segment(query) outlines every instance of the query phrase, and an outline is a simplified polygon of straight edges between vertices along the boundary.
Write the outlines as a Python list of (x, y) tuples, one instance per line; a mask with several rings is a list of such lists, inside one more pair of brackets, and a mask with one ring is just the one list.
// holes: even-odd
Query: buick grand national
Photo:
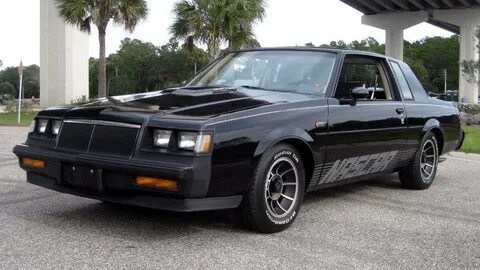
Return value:
[(401, 184), (408, 189), (427, 189), (434, 181), (440, 156), (461, 146), (463, 137), (457, 108), (450, 103), (429, 98), (409, 66), (401, 61), (372, 53), (312, 48), (276, 48), (247, 50), (228, 53), (205, 68), (184, 86), (141, 94), (102, 98), (86, 104), (53, 107), (40, 112), (32, 124), (26, 142), (13, 148), (22, 169), (26, 170), (29, 183), (62, 192), (113, 203), (184, 212), (223, 209), (234, 209), (243, 224), (250, 229), (266, 233), (283, 231), (298, 217), (304, 193), (397, 172)]

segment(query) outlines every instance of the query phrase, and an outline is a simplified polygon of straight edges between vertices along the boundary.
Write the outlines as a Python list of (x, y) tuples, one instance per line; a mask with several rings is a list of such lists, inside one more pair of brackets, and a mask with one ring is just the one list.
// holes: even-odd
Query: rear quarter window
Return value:
[(406, 63), (402, 62), (396, 62), (401, 68), (410, 88), (411, 91), (416, 102), (417, 101), (424, 101), (429, 100), (429, 98), (424, 89), (422, 85), (411, 69)]
[(412, 92), (405, 76), (399, 64), (396, 62), (391, 61), (390, 63), (391, 63), (394, 75), (396, 79), (399, 89), (402, 94), (404, 99), (407, 100), (414, 100), (414, 98)]

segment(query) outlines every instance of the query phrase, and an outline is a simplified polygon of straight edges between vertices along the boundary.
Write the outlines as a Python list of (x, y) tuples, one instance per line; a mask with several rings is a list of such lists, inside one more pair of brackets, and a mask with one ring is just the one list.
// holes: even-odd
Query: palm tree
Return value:
[(111, 19), (116, 23), (124, 26), (125, 30), (133, 32), (138, 22), (146, 18), (148, 11), (146, 0), (57, 0), (57, 8), (61, 17), (68, 23), (75, 25), (82, 31), (90, 33), (92, 24), (96, 25), (98, 31), (98, 35), (100, 48), (98, 68), (98, 97), (106, 97), (106, 69), (105, 40), (107, 27)]
[(206, 44), (210, 59), (212, 59), (219, 53), (222, 42), (227, 42), (229, 48), (234, 49), (240, 48), (250, 44), (257, 45), (258, 43), (250, 43), (255, 40), (252, 28), (254, 23), (263, 19), (265, 15), (265, 0), (181, 0), (176, 3), (173, 11), (175, 15), (174, 22), (169, 29), (175, 38), (187, 39), (190, 35), (196, 41)]

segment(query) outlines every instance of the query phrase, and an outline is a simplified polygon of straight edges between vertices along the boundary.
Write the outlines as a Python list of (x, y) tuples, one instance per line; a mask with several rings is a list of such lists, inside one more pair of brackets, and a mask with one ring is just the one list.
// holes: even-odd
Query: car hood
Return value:
[(148, 93), (101, 98), (87, 104), (63, 106), (50, 108), (39, 113), (39, 116), (70, 118), (82, 118), (141, 123), (147, 117), (169, 117), (193, 119), (207, 119), (221, 115), (274, 104), (307, 100), (317, 98), (319, 96), (297, 93), (241, 88), (209, 87), (183, 87)]

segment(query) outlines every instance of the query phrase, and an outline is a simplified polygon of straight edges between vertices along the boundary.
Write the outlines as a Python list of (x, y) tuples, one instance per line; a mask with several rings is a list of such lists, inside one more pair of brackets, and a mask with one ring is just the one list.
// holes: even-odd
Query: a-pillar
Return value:
[(89, 75), (89, 66), (88, 35), (77, 30), (74, 26), (65, 24), (64, 20), (58, 16), (55, 0), (41, 0), (40, 5), (40, 102), (42, 107), (46, 107), (64, 104), (68, 104), (75, 100), (84, 96), (88, 99)]
[(478, 60), (478, 52), (476, 48), (477, 41), (475, 35), (476, 28), (480, 23), (480, 9), (464, 9), (460, 10), (437, 10), (432, 13), (435, 20), (449, 23), (460, 27), (460, 58), (459, 90), (459, 98), (461, 102), (470, 103), (478, 103), (478, 86), (467, 81), (463, 75), (462, 68), (462, 62), (465, 60)]
[(362, 24), (368, 25), (386, 30), (386, 55), (398, 59), (403, 60), (404, 44), (403, 31), (408, 28), (428, 20), (428, 14), (422, 10), (417, 12), (410, 12), (394, 13), (371, 15), (362, 15)]

